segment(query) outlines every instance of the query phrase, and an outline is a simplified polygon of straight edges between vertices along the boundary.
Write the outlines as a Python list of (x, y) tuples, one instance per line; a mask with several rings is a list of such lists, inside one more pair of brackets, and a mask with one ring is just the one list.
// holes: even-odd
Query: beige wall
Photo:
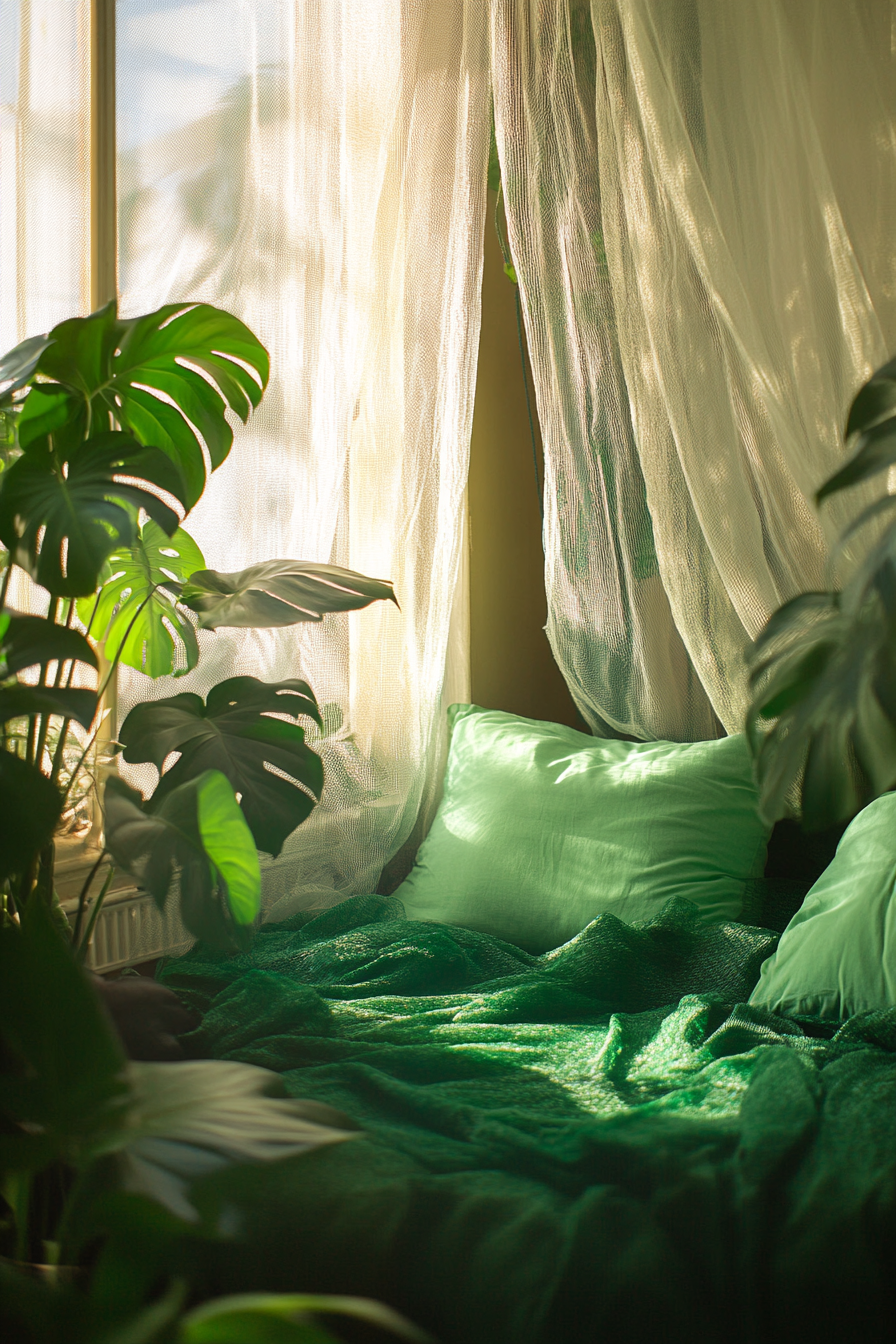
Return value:
[[(493, 224), (495, 197), (490, 191), (486, 229), (481, 332), (469, 475), (472, 702), (530, 717), (565, 723), (585, 729), (552, 656), (543, 628), (546, 619), (540, 513), (516, 324), (514, 285), (503, 272), (503, 261)], [(534, 393), (529, 373), (529, 387), (535, 419)], [(538, 438), (539, 476), (541, 444)]]

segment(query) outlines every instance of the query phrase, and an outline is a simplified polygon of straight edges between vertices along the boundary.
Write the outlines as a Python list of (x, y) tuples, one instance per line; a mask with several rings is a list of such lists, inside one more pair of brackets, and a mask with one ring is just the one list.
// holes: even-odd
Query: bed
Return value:
[[(356, 1140), (300, 1158), (230, 1173), (205, 1183), (204, 1207), (225, 1215), (237, 1236), (194, 1244), (197, 1280), (206, 1292), (295, 1288), (376, 1296), (404, 1312), (446, 1344), (572, 1344), (579, 1341), (803, 1341), (886, 1338), (896, 1303), (896, 1007), (782, 1012), (756, 1001), (757, 987), (785, 943), (778, 930), (746, 919), (705, 919), (697, 889), (694, 901), (675, 893), (640, 921), (603, 910), (560, 946), (539, 952), (456, 922), (410, 918), (396, 896), (368, 895), (262, 927), (250, 952), (226, 959), (198, 947), (160, 972), (203, 1021), (184, 1043), (192, 1055), (247, 1061), (277, 1071), (288, 1093), (346, 1112), (361, 1128)], [(892, 794), (876, 815), (879, 829), (896, 821)], [(841, 846), (840, 881), (851, 857), (846, 834)]]

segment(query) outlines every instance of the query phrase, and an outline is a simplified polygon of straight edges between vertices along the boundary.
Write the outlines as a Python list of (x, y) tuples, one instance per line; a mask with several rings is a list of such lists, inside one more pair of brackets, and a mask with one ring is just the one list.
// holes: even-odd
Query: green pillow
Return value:
[(443, 800), (412, 872), (396, 892), (411, 918), (453, 923), (494, 935), (530, 951), (542, 952), (568, 941), (601, 913), (612, 912), (627, 923), (652, 918), (673, 895), (695, 902), (705, 923), (739, 918), (746, 882), (763, 874), (768, 830), (759, 818), (750, 755), (742, 736), (692, 743), (634, 743), (593, 738), (566, 727), (463, 704), (448, 711), (452, 729)]
[(896, 794), (886, 794), (870, 804), (854, 819), (842, 837), (833, 860), (806, 896), (802, 906), (786, 928), (775, 953), (762, 964), (760, 979), (749, 1001), (782, 1015), (805, 1016), (840, 1021), (858, 1012), (896, 1007)]

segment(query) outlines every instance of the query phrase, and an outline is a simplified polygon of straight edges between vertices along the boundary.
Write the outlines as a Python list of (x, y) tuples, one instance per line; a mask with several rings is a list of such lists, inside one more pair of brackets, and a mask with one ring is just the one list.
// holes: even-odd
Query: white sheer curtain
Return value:
[(89, 300), (89, 80), (89, 0), (0, 0), (0, 353), (74, 315), (87, 311)]
[(327, 561), (393, 580), (402, 609), (386, 604), (284, 631), (226, 632), (202, 638), (201, 666), (189, 678), (154, 683), (129, 673), (121, 691), (122, 713), (137, 699), (207, 688), (227, 676), (307, 677), (323, 706), (330, 731), (318, 745), (327, 770), (324, 799), (265, 875), (266, 904), (316, 905), (375, 885), (432, 798), (439, 750), (439, 712), (453, 610), (458, 699), (468, 694), (462, 598), (456, 602), (477, 345), (489, 118), (486, 13), (479, 5), (401, 0), (193, 0), (186, 6), (155, 0), (125, 0), (118, 8), (122, 311), (128, 315), (179, 298), (210, 301), (241, 315), (271, 350), (273, 375), (265, 401), (187, 522), (213, 568), (229, 571), (275, 556)]
[(847, 500), (817, 517), (811, 495), (842, 457), (841, 430), (850, 399), (871, 370), (896, 349), (896, 70), (891, 0), (500, 0), (492, 6), (491, 37), (497, 137), (508, 204), (510, 241), (522, 287), (546, 457), (546, 571), (551, 645), (580, 707), (593, 726), (650, 737), (699, 738), (741, 728), (746, 701), (743, 651), (775, 606), (804, 588), (823, 585), (831, 540), (855, 505)]

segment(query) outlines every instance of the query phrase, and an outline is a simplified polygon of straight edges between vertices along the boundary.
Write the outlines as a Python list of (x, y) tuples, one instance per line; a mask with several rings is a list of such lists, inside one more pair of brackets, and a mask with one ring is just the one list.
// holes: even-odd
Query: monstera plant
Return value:
[[(864, 536), (863, 557), (841, 589), (800, 594), (773, 614), (750, 653), (752, 699), (746, 728), (755, 754), (762, 809), (769, 821), (781, 817), (797, 795), (805, 828), (819, 830), (846, 821), (865, 804), (896, 785), (896, 495), (887, 491), (860, 511), (840, 539), (841, 548)], [(896, 359), (880, 367), (854, 398), (844, 431), (853, 448), (852, 457), (817, 491), (817, 503), (896, 466)]]
[[(269, 376), (268, 352), (240, 320), (207, 304), (170, 304), (139, 318), (121, 319), (113, 302), (89, 316), (62, 322), (46, 336), (27, 340), (0, 360), (0, 659), (0, 885), (6, 917), (16, 918), (35, 897), (53, 903), (55, 833), (99, 733), (104, 692), (120, 662), (152, 677), (190, 672), (199, 659), (198, 629), (280, 627), (394, 598), (391, 584), (330, 565), (276, 559), (229, 575), (210, 570), (182, 522), (203, 493), (208, 475), (228, 457), (234, 439), (227, 410), (245, 423), (260, 401)], [(114, 870), (110, 867), (86, 921), (90, 890), (107, 855), (163, 904), (176, 890), (187, 929), (221, 948), (244, 944), (259, 908), (259, 849), (274, 856), (319, 800), (323, 783), (322, 762), (306, 743), (302, 720), (321, 721), (313, 691), (303, 679), (267, 682), (241, 675), (216, 685), (206, 698), (187, 692), (139, 705), (128, 715), (113, 746), (131, 763), (152, 763), (159, 771), (158, 785), (147, 799), (113, 773), (104, 785), (104, 848), (81, 893), (74, 937), (82, 953)], [(11, 606), (17, 567), (43, 593), (44, 615), (27, 614)]]

